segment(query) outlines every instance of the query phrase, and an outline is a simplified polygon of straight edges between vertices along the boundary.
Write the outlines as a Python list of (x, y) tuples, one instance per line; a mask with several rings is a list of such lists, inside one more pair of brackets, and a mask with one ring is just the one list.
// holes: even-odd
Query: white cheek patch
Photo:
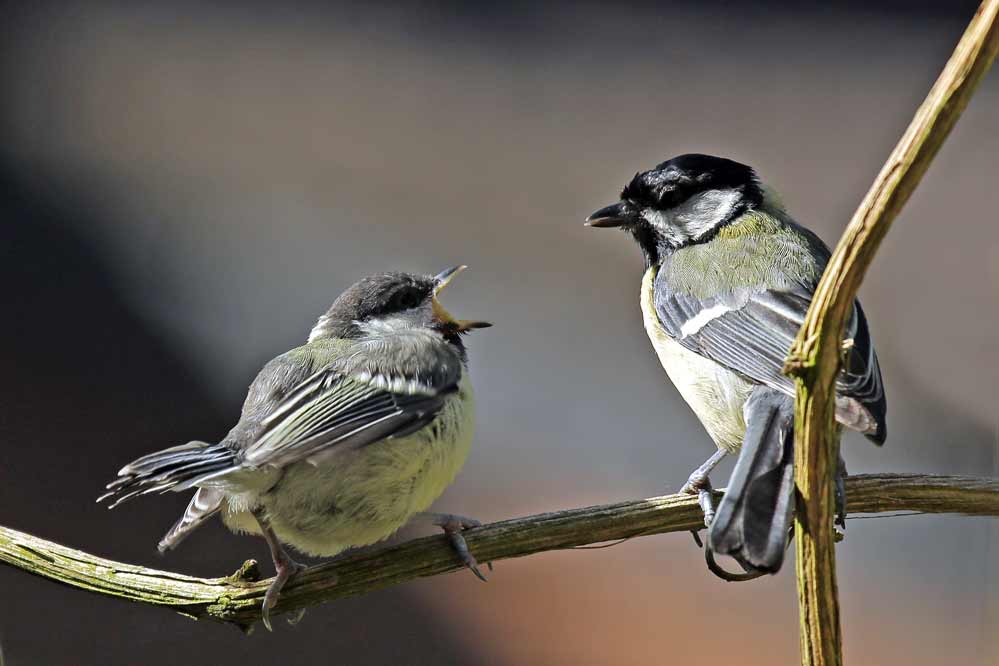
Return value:
[(685, 228), (692, 238), (696, 239), (711, 231), (724, 222), (732, 215), (742, 197), (742, 189), (727, 189), (723, 190), (709, 190), (693, 196), (675, 209), (675, 220)]
[(641, 211), (641, 215), (647, 222), (661, 230), (665, 230), (672, 224), (671, 216), (666, 212), (650, 208), (646, 208)]
[(669, 241), (679, 245), (689, 240), (683, 228), (675, 224), (671, 210), (667, 211), (662, 211), (650, 208), (646, 208), (641, 211), (640, 215), (651, 225)]
[(742, 200), (743, 194), (741, 187), (718, 190), (709, 190), (696, 194), (674, 207), (666, 210), (644, 209), (641, 213), (643, 218), (669, 238), (681, 241), (696, 240), (713, 230), (730, 218)]
[(695, 334), (711, 321), (734, 309), (724, 304), (718, 304), (700, 311), (693, 317), (685, 322), (681, 328), (681, 336), (685, 338), (691, 335)]

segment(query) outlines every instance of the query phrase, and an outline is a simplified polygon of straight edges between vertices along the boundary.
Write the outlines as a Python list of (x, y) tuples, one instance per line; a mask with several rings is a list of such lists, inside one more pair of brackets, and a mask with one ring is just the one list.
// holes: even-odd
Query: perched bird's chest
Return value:
[(389, 537), (415, 514), (425, 510), (441, 495), (462, 467), (470, 451), (474, 428), (474, 399), (470, 382), (465, 374), (434, 420), (419, 430), (403, 437), (384, 439), (316, 467), (304, 461), (289, 468), (278, 486), (263, 499), (279, 538), (305, 552), (316, 555), (333, 555), (347, 548), (367, 545)]
[(641, 289), (641, 307), (646, 331), (664, 369), (674, 385), (702, 423), (718, 447), (731, 452), (737, 450), (741, 445), (745, 430), (743, 406), (753, 387), (749, 382), (723, 366), (688, 349), (672, 338), (660, 323), (655, 304), (655, 279), (659, 267), (653, 266), (647, 270), (643, 277)]
[(464, 375), (455, 394), (451, 395), (434, 421), (412, 435), (397, 441), (395, 447), (387, 447), (397, 451), (411, 446), (414, 454), (403, 467), (407, 469), (412, 482), (409, 492), (408, 505), (405, 509), (409, 515), (427, 509), (453, 481), (465, 462), (470, 451), (474, 430), (474, 397), (470, 383)]

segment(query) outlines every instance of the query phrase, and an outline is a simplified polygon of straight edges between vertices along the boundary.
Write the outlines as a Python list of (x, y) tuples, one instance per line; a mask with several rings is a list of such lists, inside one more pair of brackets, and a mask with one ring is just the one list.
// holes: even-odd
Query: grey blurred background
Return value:
[[(248, 382), (265, 360), (297, 344), (336, 295), (362, 274), (389, 269), (433, 272), (460, 262), (471, 266), (444, 299), (458, 316), (492, 319), (496, 327), (468, 339), (480, 413), (476, 445), (463, 473), (436, 507), (486, 520), (675, 491), (713, 447), (654, 359), (638, 314), (639, 253), (626, 236), (583, 229), (584, 215), (613, 199), (632, 173), (683, 151), (715, 152), (752, 164), (783, 194), (790, 212), (833, 243), (952, 49), (977, 2), (561, 3), (536, 4), (246, 3), (44, 3), (5, 9), (0, 38), (0, 275), (5, 293), (0, 330), (0, 523), (113, 558), (202, 575), (227, 575), (249, 556), (267, 560), (262, 543), (211, 525), (166, 559), (156, 558), (154, 544), (187, 502), (180, 496), (145, 499), (110, 513), (92, 502), (115, 470), (138, 454), (192, 439), (220, 438), (235, 419)], [(488, 585), (460, 573), (311, 609), (302, 624), (253, 635), (65, 588), (0, 567), (0, 641), (8, 664), (508, 664), (793, 663), (798, 653), (793, 568), (752, 584), (730, 585), (711, 577), (687, 534), (640, 539), (605, 550), (557, 552), (499, 564)], [(862, 290), (887, 382), (891, 437), (881, 451), (850, 437), (843, 447), (852, 472), (901, 471), (995, 475), (999, 448), (999, 74), (991, 73), (883, 246)], [(921, 517), (852, 521), (838, 552), (846, 657), (850, 664), (999, 664), (999, 533), (988, 519)]]

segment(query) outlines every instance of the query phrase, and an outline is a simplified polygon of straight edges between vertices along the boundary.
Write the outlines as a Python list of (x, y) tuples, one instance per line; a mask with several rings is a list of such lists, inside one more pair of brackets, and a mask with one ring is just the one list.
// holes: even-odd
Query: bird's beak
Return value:
[(447, 269), (436, 275), (434, 279), (435, 283), (434, 292), (435, 297), (448, 285), (455, 276), (466, 269), (467, 269), (467, 265), (459, 265)]
[(585, 226), (596, 227), (601, 227), (605, 228), (626, 226), (635, 223), (638, 219), (638, 211), (628, 202), (622, 201), (600, 209), (588, 216), (585, 222)]
[(444, 270), (434, 278), (435, 284), (432, 305), (434, 318), (441, 325), (459, 333), (463, 333), (473, 329), (488, 328), (493, 324), (483, 321), (455, 319), (438, 301), (438, 295), (450, 282), (456, 275), (467, 268), (464, 264)]

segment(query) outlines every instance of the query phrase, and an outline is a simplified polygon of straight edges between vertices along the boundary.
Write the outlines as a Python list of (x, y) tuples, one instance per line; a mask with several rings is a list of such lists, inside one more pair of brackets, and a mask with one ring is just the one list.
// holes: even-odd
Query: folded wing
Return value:
[[(792, 285), (785, 289), (760, 289), (740, 288), (706, 298), (672, 290), (665, 281), (656, 281), (655, 305), (660, 322), (671, 337), (690, 350), (709, 358), (750, 379), (790, 395), (794, 394), (794, 383), (782, 373), (782, 367), (811, 302), (811, 289), (801, 285)], [(885, 439), (885, 400), (879, 364), (870, 338), (865, 315), (856, 301), (845, 334), (845, 360), (837, 385), (837, 418), (845, 425), (866, 435), (880, 445)]]

